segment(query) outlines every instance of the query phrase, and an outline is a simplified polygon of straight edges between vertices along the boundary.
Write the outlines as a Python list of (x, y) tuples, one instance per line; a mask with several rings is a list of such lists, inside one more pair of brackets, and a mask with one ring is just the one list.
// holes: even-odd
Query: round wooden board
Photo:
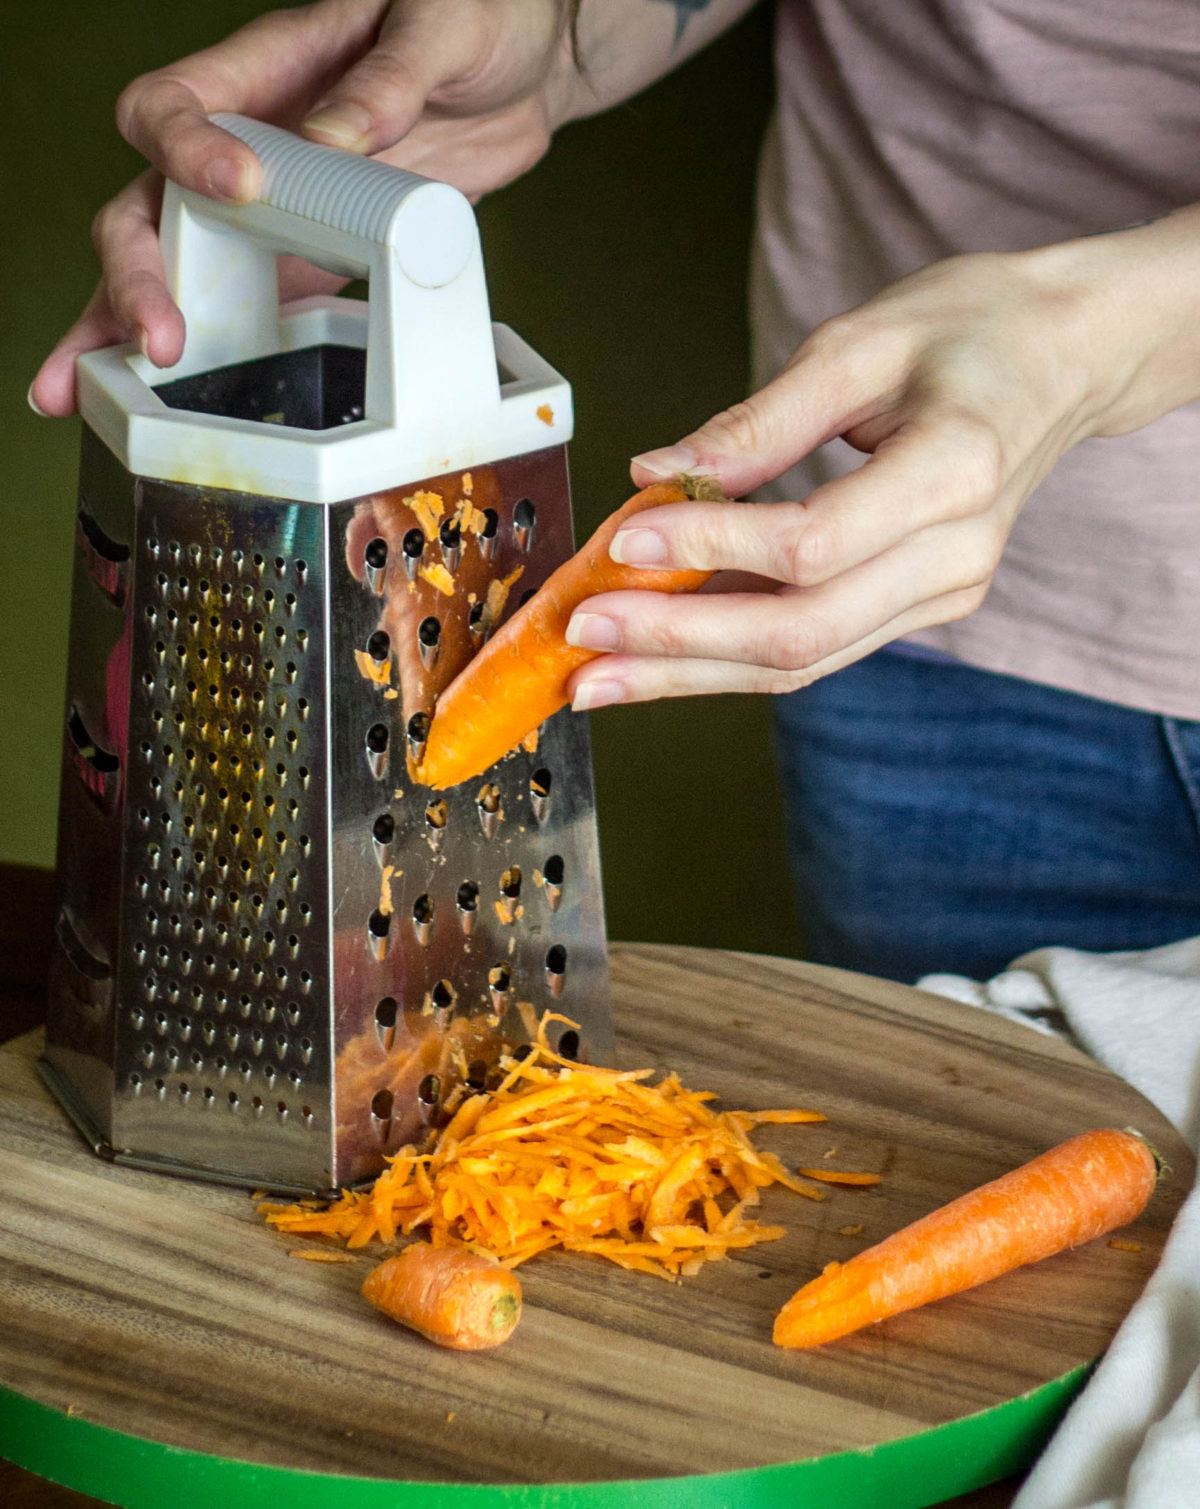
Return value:
[[(291, 1260), (297, 1241), (266, 1229), (245, 1194), (102, 1163), (83, 1147), (35, 1076), (36, 1034), (0, 1048), (0, 1454), (73, 1487), (131, 1507), (248, 1504), (279, 1492), (294, 1506), (607, 1506), (928, 1504), (1017, 1470), (1029, 1460), (1142, 1288), (1191, 1179), (1192, 1159), (1176, 1133), (1140, 1095), (1081, 1054), (1024, 1027), (898, 985), (771, 958), (647, 946), (615, 946), (612, 957), (618, 1052), (622, 1066), (671, 1069), (735, 1107), (815, 1106), (827, 1123), (761, 1130), (758, 1140), (792, 1162), (879, 1170), (885, 1178), (875, 1189), (834, 1189), (820, 1205), (780, 1190), (765, 1192), (762, 1217), (786, 1225), (788, 1235), (673, 1285), (586, 1257), (550, 1253), (521, 1269), (527, 1312), (513, 1339), (493, 1353), (466, 1355), (438, 1350), (372, 1312), (357, 1294), (370, 1259), (340, 1266)], [(845, 1258), (921, 1214), (1073, 1134), (1096, 1125), (1137, 1125), (1172, 1165), (1141, 1220), (1123, 1233), (1137, 1252), (1097, 1242), (812, 1352), (790, 1353), (771, 1345), (771, 1317), (788, 1296), (832, 1258)]]

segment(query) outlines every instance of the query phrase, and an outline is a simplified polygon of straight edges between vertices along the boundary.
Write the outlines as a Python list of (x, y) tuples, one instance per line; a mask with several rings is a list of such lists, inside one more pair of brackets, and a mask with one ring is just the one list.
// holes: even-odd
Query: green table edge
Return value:
[(40, 1476), (127, 1509), (159, 1509), (168, 1500), (175, 1509), (259, 1509), (264, 1502), (286, 1501), (291, 1509), (590, 1509), (816, 1509), (860, 1509), (865, 1502), (896, 1509), (921, 1509), (1021, 1471), (1038, 1455), (1095, 1364), (1085, 1363), (1013, 1400), (872, 1449), (839, 1453), (759, 1468), (695, 1476), (578, 1483), (486, 1485), (404, 1481), (295, 1470), (182, 1449), (115, 1430), (70, 1415), (0, 1386), (0, 1456)]

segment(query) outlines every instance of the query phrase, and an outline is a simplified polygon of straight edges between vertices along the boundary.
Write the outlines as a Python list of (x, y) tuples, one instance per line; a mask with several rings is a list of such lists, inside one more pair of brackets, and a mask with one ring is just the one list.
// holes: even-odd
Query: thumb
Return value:
[(727, 497), (740, 497), (779, 476), (816, 447), (882, 411), (901, 376), (892, 343), (861, 341), (852, 335), (853, 316), (846, 316), (818, 328), (767, 386), (716, 415), (676, 444), (632, 457), (631, 472), (636, 485), (643, 486), (688, 472), (715, 477)]
[(392, 5), (386, 13), (376, 45), (337, 81), (303, 123), (303, 134), (327, 144), (369, 156), (385, 150), (405, 136), (420, 119), (430, 93), (469, 69), (485, 45), (475, 24), (447, 24), (444, 15), (438, 20), (435, 7)]

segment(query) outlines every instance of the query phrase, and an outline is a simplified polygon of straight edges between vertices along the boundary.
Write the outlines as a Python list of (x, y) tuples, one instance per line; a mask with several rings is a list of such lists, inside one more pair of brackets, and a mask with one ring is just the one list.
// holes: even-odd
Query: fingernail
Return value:
[(241, 204), (248, 202), (252, 195), (249, 168), (240, 159), (229, 157), (220, 157), (209, 163), (206, 172), (206, 179), (209, 191), (214, 196), (227, 202)]
[(600, 651), (612, 651), (619, 647), (620, 635), (617, 623), (609, 617), (598, 614), (576, 612), (569, 621), (565, 636), (568, 643), (575, 646)]
[(657, 476), (666, 478), (690, 471), (697, 465), (697, 454), (687, 445), (676, 445), (651, 451), (631, 458), (632, 464)]
[(30, 408), (37, 416), (44, 418), (52, 417), (46, 411), (42, 409), (33, 396), (33, 385), (31, 382), (27, 395), (27, 400)]
[(610, 543), (609, 552), (611, 559), (621, 564), (640, 566), (660, 565), (666, 562), (668, 553), (665, 541), (657, 531), (643, 527), (633, 527), (619, 530)]
[(588, 711), (625, 701), (625, 688), (621, 683), (611, 680), (597, 679), (585, 683), (577, 689), (572, 704), (573, 711)]
[(333, 138), (336, 145), (348, 148), (355, 147), (367, 138), (372, 128), (372, 119), (366, 110), (351, 103), (344, 103), (319, 110), (305, 120), (303, 127), (305, 132)]

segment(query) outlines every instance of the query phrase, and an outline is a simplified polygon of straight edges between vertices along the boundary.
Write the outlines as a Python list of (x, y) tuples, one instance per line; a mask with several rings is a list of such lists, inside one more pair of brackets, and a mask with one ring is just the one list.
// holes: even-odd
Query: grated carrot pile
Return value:
[(545, 1026), (564, 1017), (546, 1015), (538, 1028), (536, 1045), (524, 1061), (506, 1062), (506, 1077), (495, 1091), (462, 1099), (431, 1153), (402, 1148), (369, 1190), (347, 1190), (324, 1211), (265, 1204), (265, 1218), (283, 1231), (339, 1237), (353, 1250), (377, 1238), (385, 1243), (425, 1225), (433, 1246), (464, 1245), (485, 1249), (510, 1268), (551, 1247), (596, 1254), (622, 1266), (673, 1279), (737, 1249), (780, 1238), (785, 1229), (746, 1219), (764, 1187), (778, 1183), (818, 1201), (826, 1192), (793, 1176), (773, 1153), (753, 1147), (749, 1133), (759, 1123), (821, 1122), (826, 1118), (812, 1110), (716, 1112), (708, 1106), (712, 1093), (687, 1090), (673, 1073), (651, 1086), (652, 1069), (624, 1072), (575, 1064), (549, 1049)]

